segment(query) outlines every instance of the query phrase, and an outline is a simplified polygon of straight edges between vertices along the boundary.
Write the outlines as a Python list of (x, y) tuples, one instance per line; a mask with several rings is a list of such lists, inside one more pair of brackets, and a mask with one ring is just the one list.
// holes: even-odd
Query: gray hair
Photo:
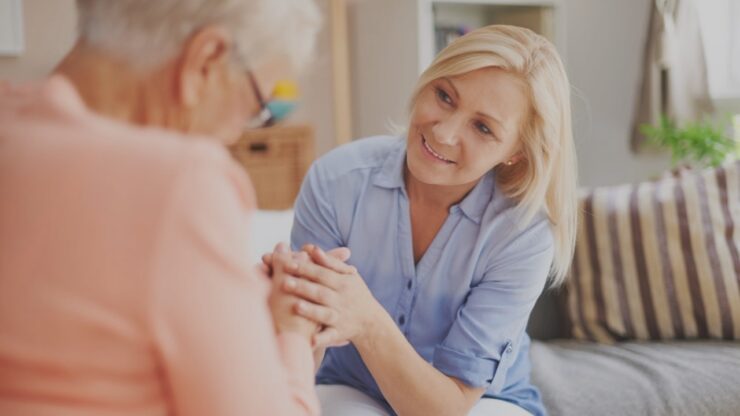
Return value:
[(233, 37), (238, 58), (250, 65), (257, 65), (268, 57), (287, 57), (296, 68), (304, 64), (308, 59), (313, 49), (315, 36), (320, 26), (320, 15), (313, 0), (77, 0), (79, 37), (87, 43), (126, 61), (134, 67), (142, 69), (155, 66), (175, 56), (185, 42), (194, 32), (208, 25), (220, 25), (230, 32)]

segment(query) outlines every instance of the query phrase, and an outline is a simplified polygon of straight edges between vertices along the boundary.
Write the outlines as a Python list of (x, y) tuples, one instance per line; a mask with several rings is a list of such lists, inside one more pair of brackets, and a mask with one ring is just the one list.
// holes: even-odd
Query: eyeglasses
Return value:
[(261, 93), (255, 77), (251, 70), (247, 70), (247, 77), (255, 94), (257, 100), (260, 107), (260, 110), (258, 114), (248, 121), (245, 127), (253, 129), (258, 128), (262, 128), (270, 126), (275, 122), (275, 118), (266, 101)]

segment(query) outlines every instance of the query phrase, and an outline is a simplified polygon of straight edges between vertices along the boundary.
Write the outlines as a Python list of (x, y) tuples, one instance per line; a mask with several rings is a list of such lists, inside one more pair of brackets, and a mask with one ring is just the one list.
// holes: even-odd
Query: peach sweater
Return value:
[(313, 359), (308, 341), (295, 334), (275, 335), (266, 301), (269, 285), (266, 278), (257, 274), (248, 262), (249, 214), (254, 208), (254, 194), (248, 178), (221, 147), (204, 139), (186, 137), (159, 129), (134, 127), (98, 116), (87, 110), (70, 82), (55, 75), (40, 84), (15, 87), (0, 84), (0, 415), (259, 415), (318, 414), (318, 402), (313, 389)]

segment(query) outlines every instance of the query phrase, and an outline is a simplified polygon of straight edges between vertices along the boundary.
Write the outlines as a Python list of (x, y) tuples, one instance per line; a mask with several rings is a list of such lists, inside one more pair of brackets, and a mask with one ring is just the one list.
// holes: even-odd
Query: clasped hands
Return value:
[(277, 332), (291, 331), (307, 336), (315, 349), (344, 345), (366, 335), (374, 320), (374, 316), (382, 307), (374, 298), (356, 268), (345, 263), (351, 255), (348, 248), (339, 248), (326, 252), (314, 245), (306, 245), (298, 252), (291, 252), (284, 243), (279, 243), (272, 253), (266, 254), (262, 258), (264, 271), (272, 278), (272, 287), (269, 302)]

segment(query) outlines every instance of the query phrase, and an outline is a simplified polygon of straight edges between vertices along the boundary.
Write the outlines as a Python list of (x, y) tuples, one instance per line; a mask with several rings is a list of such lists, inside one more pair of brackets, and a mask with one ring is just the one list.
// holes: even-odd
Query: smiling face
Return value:
[(423, 183), (431, 185), (456, 186), (475, 183), (487, 172), (502, 162), (518, 162), (519, 139), (523, 123), (529, 111), (529, 104), (524, 83), (518, 76), (499, 68), (487, 67), (454, 77), (445, 77), (434, 80), (420, 91), (413, 106), (407, 141), (407, 161), (408, 169), (413, 178)]

